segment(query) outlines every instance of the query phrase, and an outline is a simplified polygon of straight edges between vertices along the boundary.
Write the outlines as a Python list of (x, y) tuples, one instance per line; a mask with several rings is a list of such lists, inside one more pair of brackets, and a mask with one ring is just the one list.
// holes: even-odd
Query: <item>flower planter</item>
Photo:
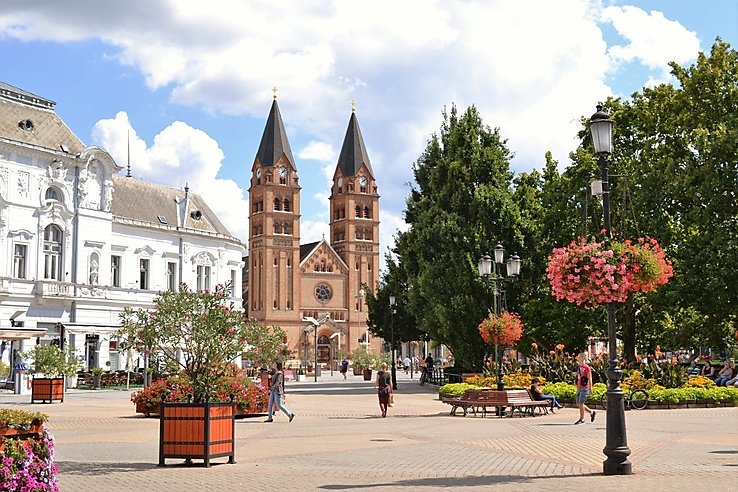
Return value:
[(228, 457), (228, 464), (235, 464), (235, 405), (231, 403), (161, 403), (160, 411), (159, 466), (165, 466), (166, 458), (174, 458), (185, 459), (187, 464), (193, 459), (202, 459), (205, 466), (209, 467), (211, 458)]
[(372, 378), (372, 369), (364, 369), (363, 372), (363, 380), (366, 381), (370, 381)]
[(59, 401), (63, 403), (65, 382), (63, 377), (55, 378), (36, 378), (34, 377), (32, 381), (32, 388), (31, 403), (34, 403), (38, 401), (45, 403), (51, 403), (54, 401)]
[(39, 441), (43, 439), (44, 428), (42, 423), (38, 423), (38, 421), (35, 421), (27, 428), (8, 427), (4, 422), (0, 423), (0, 456), (4, 451), (6, 439), (15, 439), (21, 441), (25, 441), (34, 440)]
[(362, 369), (358, 367), (353, 367), (353, 375), (356, 376), (361, 376), (363, 373)]
[(143, 414), (147, 418), (153, 415), (159, 416), (159, 406), (149, 406), (141, 403), (137, 403), (135, 412)]

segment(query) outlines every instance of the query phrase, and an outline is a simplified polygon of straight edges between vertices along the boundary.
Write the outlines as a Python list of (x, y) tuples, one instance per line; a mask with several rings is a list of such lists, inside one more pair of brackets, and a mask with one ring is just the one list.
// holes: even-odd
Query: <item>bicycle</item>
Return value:
[[(630, 408), (641, 410), (647, 407), (649, 399), (648, 393), (642, 389), (632, 390), (629, 396), (624, 395), (623, 400), (626, 410)], [(603, 409), (607, 410), (607, 393), (604, 393), (600, 399), (600, 403)]]
[(419, 385), (422, 386), (423, 386), (428, 379), (428, 371), (426, 367), (425, 368), (424, 366), (419, 379)]

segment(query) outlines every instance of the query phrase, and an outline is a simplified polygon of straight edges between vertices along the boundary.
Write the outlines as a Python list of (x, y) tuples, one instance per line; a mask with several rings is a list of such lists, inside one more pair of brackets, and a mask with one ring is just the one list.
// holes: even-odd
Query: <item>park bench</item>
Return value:
[(548, 407), (550, 406), (550, 402), (541, 400), (534, 400), (527, 389), (523, 389), (521, 390), (507, 390), (507, 397), (508, 405), (511, 409), (510, 416), (514, 415), (516, 408), (521, 416), (527, 414), (534, 415), (536, 409), (540, 409), (542, 414), (548, 414)]
[(498, 415), (505, 415), (505, 408), (510, 408), (509, 417), (513, 416), (516, 409), (521, 416), (528, 414), (533, 416), (536, 408), (540, 408), (542, 413), (547, 414), (549, 402), (543, 401), (537, 401), (533, 400), (527, 390), (512, 390), (502, 391), (486, 388), (479, 389), (468, 389), (461, 397), (453, 398), (441, 398), (444, 403), (451, 405), (451, 415), (455, 416), (458, 408), (462, 409), (465, 417), (470, 409), (475, 414), (480, 411), (483, 417), (487, 414), (488, 408), (495, 408)]

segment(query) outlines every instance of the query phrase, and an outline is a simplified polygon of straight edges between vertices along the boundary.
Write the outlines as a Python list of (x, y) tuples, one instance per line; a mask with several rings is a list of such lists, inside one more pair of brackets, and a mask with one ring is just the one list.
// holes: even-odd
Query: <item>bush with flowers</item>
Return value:
[[(0, 468), (0, 490), (7, 491), (42, 492), (55, 492), (59, 490), (57, 479), (58, 469), (54, 462), (54, 438), (48, 429), (44, 429), (39, 438), (21, 439), (6, 439), (0, 436), (0, 457), (2, 464)], [(7, 429), (31, 430), (33, 426), (40, 426), (47, 419), (46, 415), (15, 410), (2, 409), (0, 413), (0, 435), (4, 434)]]
[(121, 315), (122, 327), (118, 334), (133, 345), (144, 343), (151, 351), (160, 355), (168, 364), (178, 367), (190, 383), (193, 403), (216, 401), (216, 391), (225, 384), (227, 364), (241, 354), (247, 344), (247, 336), (252, 326), (258, 323), (254, 320), (247, 320), (233, 302), (230, 295), (230, 287), (219, 285), (213, 290), (197, 291), (189, 289), (186, 284), (180, 284), (179, 291), (161, 293), (155, 300), (155, 309), (151, 311), (126, 309)]
[(622, 241), (611, 241), (609, 245), (601, 241), (590, 240), (580, 237), (565, 247), (554, 249), (548, 260), (547, 274), (553, 295), (556, 299), (588, 307), (615, 302), (624, 302), (631, 292), (648, 292), (668, 282), (673, 275), (673, 269), (662, 248), (656, 240), (648, 237)]
[[(266, 412), (269, 394), (269, 389), (239, 374), (229, 374), (220, 385), (212, 389), (211, 396), (216, 401), (229, 401), (231, 393), (233, 395), (237, 415), (259, 414)], [(168, 378), (155, 381), (150, 385), (142, 390), (134, 391), (131, 395), (131, 400), (141, 413), (157, 413), (158, 407), (164, 397), (167, 402), (188, 402), (192, 393), (192, 386), (185, 375), (175, 375)]]

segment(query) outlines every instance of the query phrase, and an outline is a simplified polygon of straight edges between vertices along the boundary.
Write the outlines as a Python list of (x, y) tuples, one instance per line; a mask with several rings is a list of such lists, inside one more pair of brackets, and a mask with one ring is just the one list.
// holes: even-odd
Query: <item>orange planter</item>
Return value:
[(165, 458), (196, 459), (202, 459), (206, 467), (210, 467), (210, 459), (227, 456), (230, 464), (235, 463), (235, 405), (231, 403), (206, 403), (202, 404), (186, 403), (163, 403), (160, 407), (160, 429), (159, 466), (165, 466)]
[(38, 401), (46, 403), (51, 403), (54, 401), (58, 401), (63, 402), (64, 396), (64, 378), (36, 378), (34, 377), (32, 381), (32, 390), (31, 403)]
[(39, 441), (43, 436), (43, 424), (34, 421), (34, 422), (29, 429), (19, 429), (5, 426), (5, 423), (0, 423), (0, 455), (2, 455), (4, 448), (4, 443), (6, 439), (14, 439), (26, 441), (32, 439)]

